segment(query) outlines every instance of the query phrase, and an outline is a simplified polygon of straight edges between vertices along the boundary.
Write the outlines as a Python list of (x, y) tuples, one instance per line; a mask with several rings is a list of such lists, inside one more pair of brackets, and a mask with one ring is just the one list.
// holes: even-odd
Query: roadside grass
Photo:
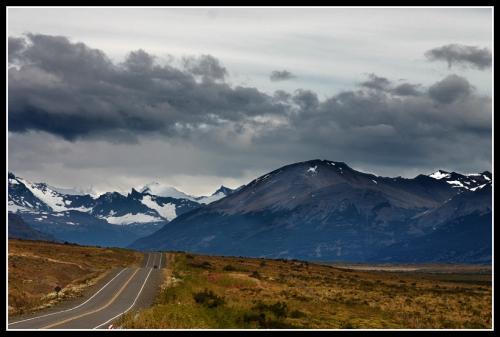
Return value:
[[(9, 239), (8, 264), (8, 292), (9, 316), (28, 313), (52, 306), (60, 301), (81, 296), (86, 289), (95, 284), (113, 268), (131, 266), (138, 266), (143, 257), (141, 253), (129, 250), (116, 248), (103, 248), (25, 240)], [(61, 287), (59, 293), (55, 292), (55, 287)]]
[(154, 305), (147, 309), (130, 312), (121, 318), (119, 324), (125, 328), (312, 328), (352, 329), (367, 328), (491, 328), (491, 275), (479, 274), (462, 275), (450, 273), (437, 275), (415, 272), (358, 271), (294, 260), (278, 260), (209, 256), (180, 253), (168, 253), (164, 282)]

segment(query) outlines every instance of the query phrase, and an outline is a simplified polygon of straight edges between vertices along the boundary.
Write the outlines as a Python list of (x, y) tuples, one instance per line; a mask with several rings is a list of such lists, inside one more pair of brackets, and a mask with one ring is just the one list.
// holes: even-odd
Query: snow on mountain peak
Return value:
[(147, 193), (163, 197), (169, 197), (179, 199), (187, 199), (192, 201), (196, 201), (195, 197), (186, 194), (182, 192), (171, 186), (161, 184), (157, 182), (152, 182), (147, 184), (138, 190), (142, 193)]
[(448, 178), (450, 177), (450, 173), (445, 171), (439, 170), (428, 176), (430, 177), (439, 180), (444, 178)]
[(315, 174), (317, 173), (317, 165), (313, 167), (309, 167), (307, 171), (305, 172)]

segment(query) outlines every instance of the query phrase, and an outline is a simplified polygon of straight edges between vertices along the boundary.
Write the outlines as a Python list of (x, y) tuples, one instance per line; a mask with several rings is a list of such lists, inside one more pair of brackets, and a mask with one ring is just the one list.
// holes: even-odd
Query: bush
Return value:
[(279, 319), (284, 318), (287, 316), (288, 312), (288, 307), (286, 303), (280, 301), (270, 305), (259, 301), (252, 309), (256, 310), (260, 312), (264, 312), (267, 311), (272, 313)]
[(204, 290), (204, 291), (196, 293), (193, 294), (193, 297), (196, 303), (203, 305), (209, 308), (214, 308), (222, 305), (225, 303), (224, 298), (217, 295), (212, 291), (207, 289)]
[(204, 269), (212, 269), (212, 265), (207, 261), (205, 261), (201, 263), (189, 263), (188, 265), (192, 267)]
[(248, 276), (258, 279), (262, 278), (261, 277), (260, 273), (258, 271), (254, 271)]
[(295, 310), (291, 312), (290, 315), (291, 318), (298, 318), (305, 317), (306, 315), (306, 314), (298, 310)]
[(227, 265), (223, 267), (223, 270), (226, 271), (235, 271), (239, 270), (235, 267), (231, 265)]

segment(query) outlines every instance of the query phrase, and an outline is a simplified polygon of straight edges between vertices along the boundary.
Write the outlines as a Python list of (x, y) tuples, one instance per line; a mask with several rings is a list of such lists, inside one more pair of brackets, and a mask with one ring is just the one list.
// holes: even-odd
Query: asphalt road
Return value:
[(152, 289), (157, 287), (161, 278), (161, 269), (165, 264), (165, 253), (146, 253), (141, 268), (125, 268), (118, 270), (110, 280), (89, 297), (76, 306), (66, 309), (48, 313), (38, 313), (32, 317), (9, 321), (8, 329), (107, 329), (117, 319), (126, 312), (144, 305), (152, 300)]

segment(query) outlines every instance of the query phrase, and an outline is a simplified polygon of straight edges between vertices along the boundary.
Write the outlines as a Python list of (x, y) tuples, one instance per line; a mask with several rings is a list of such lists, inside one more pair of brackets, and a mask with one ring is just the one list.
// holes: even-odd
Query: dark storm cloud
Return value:
[[(354, 90), (348, 90), (322, 100), (312, 91), (300, 89), (291, 94), (280, 90), (269, 96), (255, 88), (232, 86), (225, 82), (226, 70), (214, 56), (190, 57), (184, 68), (158, 64), (154, 56), (142, 50), (131, 52), (122, 64), (115, 64), (102, 52), (80, 43), (72, 43), (67, 38), (39, 35), (27, 35), (24, 41), (13, 41), (16, 58), (23, 65), (9, 69), (9, 131), (16, 133), (31, 131), (43, 131), (71, 141), (101, 139), (120, 144), (146, 135), (172, 143), (188, 143), (200, 151), (220, 159), (216, 174), (235, 176), (248, 169), (277, 166), (289, 162), (320, 157), (343, 161), (364, 167), (417, 168), (471, 168), (477, 163), (491, 163), (491, 98), (478, 95), (473, 86), (463, 77), (451, 75), (426, 88), (420, 84), (402, 83), (394, 86), (389, 79), (372, 74)], [(209, 164), (202, 162), (189, 166), (196, 171), (205, 169)]]
[[(167, 65), (161, 66), (154, 63), (154, 57), (141, 50), (131, 52), (122, 65), (113, 64), (102, 51), (89, 48), (81, 43), (72, 43), (65, 37), (28, 34), (24, 42), (28, 45), (17, 57), (24, 63), (19, 69), (10, 68), (9, 73), (9, 131), (40, 130), (55, 134), (69, 140), (91, 136), (105, 137), (129, 133), (138, 134), (152, 132), (171, 134), (182, 132), (186, 126), (192, 127), (200, 123), (217, 124), (224, 120), (239, 120), (245, 117), (269, 113), (281, 113), (281, 109), (273, 103), (272, 98), (253, 88), (238, 87), (232, 88), (226, 83), (212, 81), (224, 77), (226, 71), (214, 57), (204, 55), (198, 58), (191, 58), (186, 61), (186, 72)], [(195, 75), (201, 75), (204, 79), (200, 84), (196, 80)]]
[(270, 75), (270, 80), (274, 82), (279, 81), (285, 81), (295, 78), (297, 77), (290, 72), (286, 70), (278, 71), (280, 70), (274, 70), (276, 71), (272, 71)]
[(492, 61), (492, 56), (491, 51), (487, 48), (482, 48), (457, 44), (450, 44), (444, 46), (432, 49), (426, 52), (425, 55), (430, 61), (445, 61), (448, 63), (448, 67), (451, 68), (453, 64), (461, 64), (461, 65), (474, 67), (483, 70), (491, 67)]

